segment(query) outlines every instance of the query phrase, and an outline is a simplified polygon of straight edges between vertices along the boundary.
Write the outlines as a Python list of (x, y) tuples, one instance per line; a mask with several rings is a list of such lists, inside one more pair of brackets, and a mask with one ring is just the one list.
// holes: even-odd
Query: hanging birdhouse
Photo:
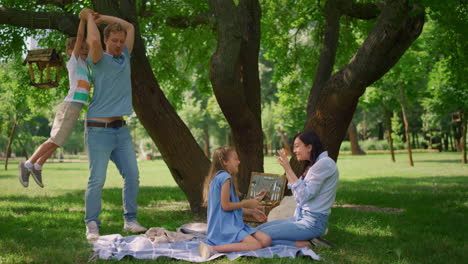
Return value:
[(461, 118), (462, 114), (461, 111), (456, 111), (458, 112), (453, 112), (452, 115), (452, 122), (461, 122)]
[[(62, 59), (59, 53), (57, 53), (55, 49), (39, 49), (35, 50), (29, 50), (25, 60), (24, 59), (23, 65), (29, 64), (30, 81), (30, 85), (43, 89), (44, 88), (53, 88), (59, 85), (58, 81), (59, 77), (59, 70), (63, 63)], [(51, 74), (51, 70), (55, 67), (55, 78), (53, 81)], [(36, 64), (36, 67), (32, 66)]]

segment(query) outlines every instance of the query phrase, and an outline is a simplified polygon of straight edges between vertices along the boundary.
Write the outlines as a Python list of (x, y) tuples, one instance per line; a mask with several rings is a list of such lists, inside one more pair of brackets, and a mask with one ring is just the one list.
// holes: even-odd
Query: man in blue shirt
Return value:
[[(91, 240), (99, 237), (99, 215), (101, 208), (101, 195), (105, 180), (108, 162), (112, 160), (118, 169), (124, 180), (124, 184), (122, 193), (124, 212), (124, 231), (136, 233), (145, 232), (146, 228), (140, 225), (136, 219), (137, 209), (137, 196), (139, 188), (139, 173), (131, 136), (122, 117), (132, 114), (132, 99), (130, 57), (134, 42), (134, 28), (132, 24), (124, 20), (115, 17), (98, 14), (89, 9), (83, 9), (79, 16), (86, 18), (87, 22), (89, 53), (87, 62), (93, 72), (94, 93), (87, 112), (86, 133), (86, 143), (88, 151), (90, 173), (85, 198), (85, 212), (86, 234), (87, 239)], [(104, 30), (104, 41), (106, 48), (105, 52), (101, 45), (101, 39), (97, 24), (108, 24)]]

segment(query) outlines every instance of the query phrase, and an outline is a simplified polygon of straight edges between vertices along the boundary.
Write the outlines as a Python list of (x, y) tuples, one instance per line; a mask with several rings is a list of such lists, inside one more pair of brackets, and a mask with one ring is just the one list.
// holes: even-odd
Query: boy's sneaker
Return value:
[(124, 225), (123, 230), (125, 232), (138, 233), (142, 233), (147, 231), (147, 228), (146, 228), (139, 224), (140, 223), (136, 220), (132, 220), (130, 221), (124, 221)]
[(19, 170), (19, 180), (21, 184), (25, 187), (28, 187), (29, 183), (29, 177), (31, 173), (25, 166), (25, 162), (20, 162), (18, 166)]
[(313, 246), (321, 248), (332, 248), (335, 246), (332, 243), (321, 237), (317, 237), (312, 239), (311, 238), (310, 242)]
[(99, 227), (98, 227), (96, 222), (95, 221), (91, 221), (86, 224), (86, 236), (87, 240), (91, 240), (92, 241), (98, 239), (100, 235), (99, 234)]
[(31, 175), (37, 184), (42, 188), (44, 187), (43, 183), (42, 182), (42, 170), (38, 170), (33, 167), (30, 169)]
[(205, 259), (207, 259), (211, 257), (212, 256), (217, 253), (211, 246), (203, 242), (200, 242), (199, 247), (199, 252), (201, 257)]

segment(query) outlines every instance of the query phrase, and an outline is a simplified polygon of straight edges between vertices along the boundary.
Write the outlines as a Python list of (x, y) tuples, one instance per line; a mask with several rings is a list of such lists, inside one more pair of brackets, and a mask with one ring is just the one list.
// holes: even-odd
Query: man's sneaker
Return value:
[(126, 221), (124, 222), (124, 226), (123, 231), (126, 232), (138, 233), (142, 233), (147, 231), (147, 228), (146, 228), (139, 224), (137, 220), (133, 220), (131, 221)]
[(86, 236), (87, 240), (94, 240), (98, 239), (100, 235), (99, 234), (99, 227), (98, 227), (96, 222), (95, 221), (91, 221), (86, 224)]
[(321, 248), (331, 248), (335, 246), (332, 243), (321, 237), (317, 237), (312, 239), (311, 238), (310, 242), (313, 246)]
[(199, 252), (201, 257), (205, 259), (207, 259), (211, 257), (212, 256), (217, 253), (211, 246), (203, 242), (200, 242), (199, 247)]
[(30, 169), (31, 175), (37, 184), (42, 188), (44, 187), (43, 183), (42, 182), (42, 170), (38, 170), (34, 168), (34, 166)]
[(29, 177), (31, 172), (25, 167), (25, 162), (20, 162), (18, 166), (19, 170), (19, 180), (21, 184), (25, 187), (28, 187), (29, 183)]

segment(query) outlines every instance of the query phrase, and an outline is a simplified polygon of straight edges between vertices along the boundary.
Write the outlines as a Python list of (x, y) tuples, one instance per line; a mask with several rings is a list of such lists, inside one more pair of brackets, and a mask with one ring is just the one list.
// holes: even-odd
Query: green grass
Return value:
[[(391, 163), (389, 155), (378, 154), (363, 156), (341, 155), (339, 160), (340, 180), (336, 202), (405, 209), (403, 213), (397, 214), (357, 211), (346, 208), (333, 208), (327, 238), (336, 244), (336, 248), (315, 250), (328, 263), (463, 263), (468, 257), (468, 245), (466, 237), (468, 233), (468, 166), (460, 164), (460, 153), (418, 153), (414, 155), (415, 167), (409, 168), (406, 154), (398, 154), (396, 164)], [(3, 171), (3, 162), (0, 163), (0, 263), (86, 263), (91, 255), (91, 250), (84, 237), (84, 192), (88, 178), (87, 163), (48, 163), (44, 169), (44, 182), (47, 188), (41, 189), (32, 181), (29, 188), (24, 188), (18, 183), (16, 163), (11, 163), (8, 171)], [(139, 164), (141, 173), (139, 203), (139, 221), (148, 226), (160, 226), (171, 230), (194, 219), (188, 210), (185, 196), (176, 185), (164, 163), (160, 161), (144, 161)], [(121, 192), (122, 180), (112, 164), (109, 168), (103, 196), (103, 202), (101, 234), (121, 233), (122, 225)], [(301, 257), (294, 259), (266, 259), (244, 258), (234, 261), (238, 263), (310, 263), (310, 258)], [(266, 172), (277, 173), (283, 172), (273, 158), (266, 158), (265, 163)], [(168, 258), (150, 262), (164, 263), (181, 263)], [(125, 263), (139, 263), (148, 261), (125, 259)], [(225, 258), (221, 258), (214, 263), (231, 263)], [(100, 260), (96, 263), (118, 263), (114, 261)]]

